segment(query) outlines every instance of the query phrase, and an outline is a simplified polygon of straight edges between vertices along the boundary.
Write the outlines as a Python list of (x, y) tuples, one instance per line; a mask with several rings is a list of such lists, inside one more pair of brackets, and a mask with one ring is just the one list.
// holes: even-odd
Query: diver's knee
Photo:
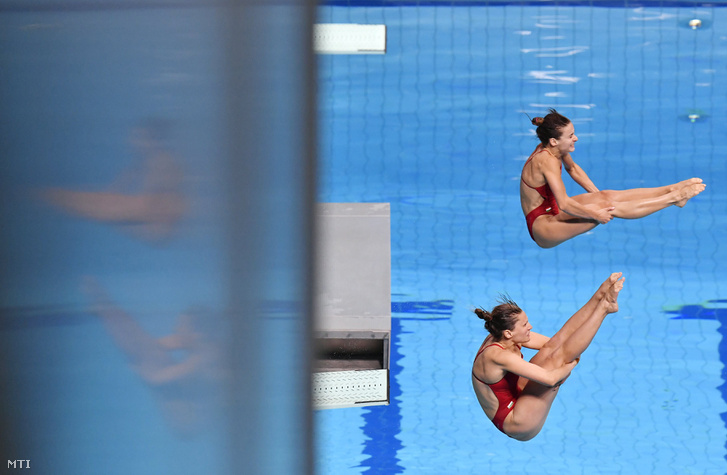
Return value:
[(613, 206), (613, 202), (615, 202), (617, 197), (615, 190), (600, 190), (599, 193), (600, 200), (604, 207)]

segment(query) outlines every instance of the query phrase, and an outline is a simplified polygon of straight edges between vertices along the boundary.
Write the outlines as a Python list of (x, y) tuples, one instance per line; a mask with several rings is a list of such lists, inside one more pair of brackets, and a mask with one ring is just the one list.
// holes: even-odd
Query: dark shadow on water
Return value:
[(364, 408), (363, 418), (365, 422), (363, 432), (367, 439), (364, 445), (363, 453), (370, 456), (359, 465), (367, 469), (362, 473), (370, 475), (390, 475), (404, 473), (404, 468), (400, 463), (397, 452), (404, 447), (399, 437), (401, 429), (401, 407), (402, 391), (399, 382), (399, 376), (403, 368), (400, 363), (401, 357), (401, 335), (403, 334), (401, 321), (413, 319), (431, 321), (446, 320), (450, 318), (453, 307), (453, 300), (438, 300), (430, 302), (416, 302), (412, 301), (392, 302), (392, 313), (417, 315), (409, 317), (396, 317), (391, 319), (390, 376), (390, 404), (386, 406), (375, 406)]
[[(717, 299), (706, 302), (707, 307), (700, 305), (685, 305), (673, 310), (666, 311), (667, 314), (677, 315), (672, 319), (686, 319), (717, 320), (720, 324), (718, 330), (722, 337), (718, 348), (720, 360), (723, 364), (721, 377), (723, 382), (718, 388), (720, 390), (723, 400), (727, 403), (727, 299)], [(727, 426), (727, 413), (721, 413), (720, 415), (726, 428)], [(727, 459), (727, 440), (725, 442), (725, 459)]]
[(364, 424), (363, 431), (367, 439), (365, 443), (363, 453), (370, 456), (361, 463), (360, 467), (369, 467), (362, 473), (372, 475), (400, 474), (404, 472), (404, 468), (399, 464), (400, 460), (397, 456), (398, 451), (403, 447), (401, 440), (397, 438), (401, 429), (401, 418), (400, 401), (402, 392), (398, 379), (402, 367), (399, 361), (401, 357), (400, 348), (401, 323), (398, 319), (392, 318), (390, 357), (390, 404), (386, 406), (374, 406), (364, 409)]

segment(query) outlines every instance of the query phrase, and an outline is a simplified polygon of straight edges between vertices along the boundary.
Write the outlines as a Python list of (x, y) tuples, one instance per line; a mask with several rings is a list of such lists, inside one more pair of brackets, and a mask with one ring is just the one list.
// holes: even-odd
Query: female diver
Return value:
[[(606, 224), (614, 217), (628, 219), (641, 218), (672, 205), (683, 207), (688, 200), (704, 190), (705, 186), (700, 178), (693, 178), (671, 185), (652, 188), (642, 188), (616, 191), (612, 190), (599, 190), (571, 157), (578, 139), (571, 121), (551, 108), (549, 114), (542, 118), (537, 117), (531, 121), (537, 128), (536, 133), (541, 142), (526, 162), (522, 171), (520, 186), (521, 204), (531, 238), (542, 248), (552, 248), (601, 224)], [(561, 172), (563, 166), (575, 182), (588, 192), (571, 197), (567, 195)]]
[[(486, 415), (500, 431), (512, 438), (522, 441), (530, 440), (541, 431), (561, 384), (569, 375), (578, 362), (581, 355), (589, 345), (607, 315), (618, 311), (617, 299), (624, 282), (621, 273), (613, 273), (600, 287), (587, 303), (571, 317), (559, 331), (551, 338), (533, 332), (527, 316), (513, 301), (506, 299), (490, 312), (478, 308), (474, 311), (485, 323), (485, 327), (490, 333), (483, 342), (474, 360), (472, 371), (472, 382), (477, 399)], [(538, 350), (529, 362), (524, 360), (521, 351), (522, 347)]]

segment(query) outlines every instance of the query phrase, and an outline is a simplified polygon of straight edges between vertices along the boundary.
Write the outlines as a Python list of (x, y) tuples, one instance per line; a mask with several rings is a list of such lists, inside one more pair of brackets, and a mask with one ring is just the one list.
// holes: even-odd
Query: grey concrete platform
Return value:
[(390, 207), (388, 203), (320, 203), (317, 208), (315, 319), (314, 325), (317, 348), (314, 366), (314, 407), (321, 408), (381, 404), (389, 404), (388, 381), (391, 323), (391, 276)]

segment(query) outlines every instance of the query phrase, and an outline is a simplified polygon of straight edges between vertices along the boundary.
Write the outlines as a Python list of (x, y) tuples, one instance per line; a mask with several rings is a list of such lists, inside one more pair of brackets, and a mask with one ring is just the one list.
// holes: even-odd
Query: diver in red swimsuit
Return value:
[[(706, 187), (698, 177), (661, 187), (620, 190), (599, 190), (584, 171), (574, 161), (571, 155), (578, 140), (573, 125), (569, 119), (552, 109), (544, 118), (537, 117), (531, 121), (537, 126), (536, 133), (541, 142), (527, 161), (522, 170), (520, 190), (521, 204), (531, 237), (540, 247), (549, 248), (556, 246), (571, 238), (595, 228), (599, 224), (607, 224), (613, 217), (636, 220), (672, 205), (683, 207), (689, 199), (702, 192)], [(563, 167), (573, 180), (585, 189), (586, 193), (568, 197), (562, 178)]]
[[(482, 383), (489, 386), (498, 401), (498, 408), (492, 420), (493, 424), (501, 431), (504, 432), (503, 427), (504, 421), (507, 416), (512, 410), (521, 392), (518, 385), (519, 376), (514, 373), (506, 372), (505, 376), (497, 382), (490, 384), (478, 378), (473, 371), (472, 376)], [(496, 346), (504, 350), (505, 348), (497, 343), (492, 343), (486, 346), (484, 342), (475, 358), (475, 363), (479, 356), (485, 349)]]
[[(525, 182), (525, 179), (521, 177), (521, 181), (528, 187), (538, 192), (539, 195), (543, 198), (543, 202), (538, 206), (530, 211), (526, 216), (526, 222), (529, 233), (532, 239), (535, 240), (532, 230), (532, 226), (535, 220), (540, 216), (547, 214), (554, 216), (560, 213), (557, 202), (547, 182), (539, 187), (534, 187)], [(526, 162), (524, 167), (530, 163), (534, 155), (543, 149), (539, 146), (534, 153), (530, 156)]]
[[(474, 311), (485, 323), (485, 328), (491, 333), (483, 342), (474, 360), (472, 371), (472, 384), (479, 403), (487, 416), (500, 431), (512, 438), (522, 441), (530, 440), (538, 434), (542, 428), (560, 386), (578, 362), (581, 355), (590, 344), (606, 316), (619, 310), (617, 300), (624, 281), (620, 273), (613, 273), (599, 288), (585, 305), (573, 315), (555, 335), (550, 338), (533, 332), (527, 316), (512, 300), (505, 299), (490, 312), (478, 308)], [(521, 352), (522, 347), (539, 350), (529, 362), (525, 361)]]

